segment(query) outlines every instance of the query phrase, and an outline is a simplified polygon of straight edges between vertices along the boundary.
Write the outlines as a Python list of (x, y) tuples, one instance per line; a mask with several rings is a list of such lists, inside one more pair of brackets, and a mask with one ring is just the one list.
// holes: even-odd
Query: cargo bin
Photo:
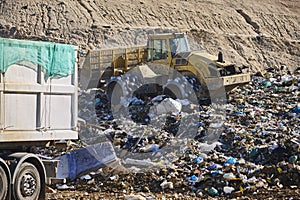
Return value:
[[(47, 53), (52, 56), (49, 62), (52, 62), (56, 55), (51, 47), (56, 48), (55, 43), (47, 43), (32, 41), (11, 40), (1, 38), (1, 44), (0, 61), (4, 62), (8, 55), (5, 55), (7, 49), (11, 51), (10, 47), (19, 42), (23, 44), (18, 46), (13, 47), (18, 50), (27, 49), (23, 52), (29, 51), (32, 55), (23, 57), (31, 59), (25, 60), (20, 58), (20, 61), (14, 63), (6, 67), (6, 71), (0, 74), (0, 148), (8, 148), (4, 143), (17, 142), (25, 142), (46, 141), (66, 139), (78, 139), (77, 124), (77, 104), (78, 100), (77, 93), (77, 57), (76, 48), (68, 48), (74, 50), (72, 57), (73, 72), (65, 75), (52, 74), (49, 77), (49, 71), (45, 67), (38, 64), (33, 56), (39, 56), (43, 53)], [(68, 51), (64, 56), (64, 49), (59, 56), (66, 60), (70, 53)], [(47, 48), (41, 50), (44, 44)], [(3, 62), (1, 65), (3, 70)], [(65, 45), (68, 47), (72, 45)], [(60, 46), (62, 49), (64, 46)]]

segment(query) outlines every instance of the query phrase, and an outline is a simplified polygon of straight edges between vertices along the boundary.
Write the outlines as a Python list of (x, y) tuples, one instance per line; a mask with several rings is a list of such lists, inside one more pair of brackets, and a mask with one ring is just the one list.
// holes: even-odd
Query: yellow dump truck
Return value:
[[(216, 56), (211, 55), (203, 50), (199, 51), (190, 51), (189, 44), (186, 35), (182, 33), (166, 33), (162, 34), (149, 35), (147, 46), (138, 46), (126, 48), (102, 49), (89, 51), (89, 53), (80, 69), (80, 80), (81, 86), (88, 88), (101, 88), (106, 86), (106, 90), (108, 93), (119, 84), (119, 88), (122, 88), (122, 83), (116, 83), (115, 78), (121, 75), (124, 75), (137, 67), (143, 66), (142, 71), (147, 71), (155, 77), (166, 76), (170, 79), (170, 69), (179, 73), (187, 77), (195, 78), (206, 92), (213, 90), (217, 87), (223, 87), (228, 91), (239, 85), (247, 84), (250, 80), (250, 75), (242, 73), (242, 71), (233, 64), (224, 60), (221, 52)], [(180, 85), (173, 86), (167, 83), (168, 86), (161, 86), (164, 88), (156, 91), (166, 91), (167, 87), (172, 89), (175, 97), (180, 98), (184, 97), (180, 89)], [(162, 66), (160, 70), (155, 71), (152, 67), (156, 65)], [(146, 64), (151, 69), (145, 69)]]

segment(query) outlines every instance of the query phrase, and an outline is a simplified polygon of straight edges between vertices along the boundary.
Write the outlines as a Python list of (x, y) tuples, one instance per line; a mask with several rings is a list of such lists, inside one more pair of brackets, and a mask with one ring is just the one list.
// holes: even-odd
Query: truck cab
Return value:
[(149, 38), (147, 46), (148, 52), (148, 61), (150, 61), (165, 64), (171, 66), (173, 58), (179, 53), (184, 52), (190, 52), (190, 48), (187, 39), (185, 35), (181, 33), (175, 33), (171, 34), (169, 33), (167, 34), (166, 34), (149, 35)]

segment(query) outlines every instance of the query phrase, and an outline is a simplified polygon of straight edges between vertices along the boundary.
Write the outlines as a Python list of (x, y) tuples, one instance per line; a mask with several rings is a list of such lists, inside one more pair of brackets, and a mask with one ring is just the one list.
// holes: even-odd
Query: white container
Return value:
[[(66, 77), (54, 78), (46, 78), (42, 67), (27, 61), (10, 65), (6, 72), (0, 74), (0, 148), (4, 148), (6, 142), (23, 142), (46, 141), (68, 139), (78, 139), (77, 124), (77, 104), (78, 100), (77, 89), (77, 61), (75, 62), (74, 73)], [(75, 51), (75, 58), (78, 56)]]

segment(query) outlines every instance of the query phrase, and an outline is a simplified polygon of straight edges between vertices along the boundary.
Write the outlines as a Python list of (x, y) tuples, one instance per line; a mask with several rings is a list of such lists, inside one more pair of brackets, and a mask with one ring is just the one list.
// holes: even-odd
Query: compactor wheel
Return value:
[(207, 91), (203, 85), (200, 82), (192, 73), (188, 72), (181, 72), (181, 76), (174, 79), (170, 80), (165, 84), (164, 89), (164, 94), (165, 94), (172, 97), (173, 98), (184, 99), (188, 99), (196, 102), (205, 99), (207, 100), (209, 96)]

